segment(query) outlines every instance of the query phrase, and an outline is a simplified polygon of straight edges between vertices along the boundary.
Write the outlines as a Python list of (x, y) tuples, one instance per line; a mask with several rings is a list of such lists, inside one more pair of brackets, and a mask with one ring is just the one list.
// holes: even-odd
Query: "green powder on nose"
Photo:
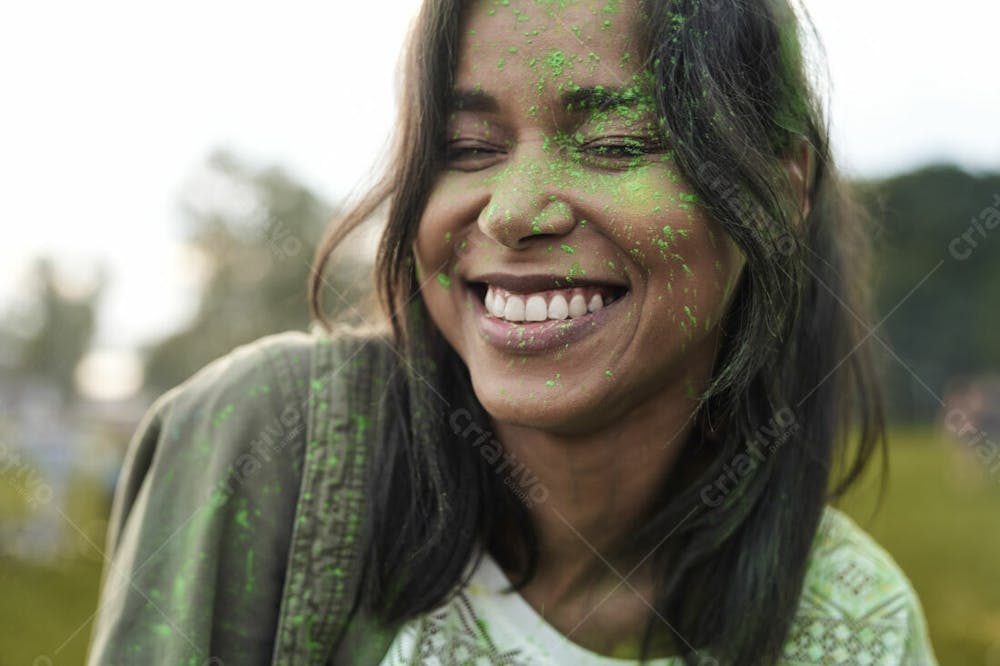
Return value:
[(437, 281), (442, 287), (446, 288), (450, 288), (451, 284), (451, 279), (446, 274), (442, 273), (437, 273), (436, 276)]

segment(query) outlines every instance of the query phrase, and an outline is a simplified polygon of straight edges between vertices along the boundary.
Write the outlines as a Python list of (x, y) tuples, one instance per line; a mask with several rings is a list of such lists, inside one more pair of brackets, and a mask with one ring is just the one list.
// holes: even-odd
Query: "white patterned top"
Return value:
[[(785, 644), (780, 666), (936, 666), (921, 606), (908, 580), (889, 555), (845, 515), (829, 506), (824, 513), (809, 562), (799, 607)], [(502, 592), (510, 585), (503, 571), (486, 553), (467, 584), (438, 609), (408, 622), (398, 634), (380, 666), (469, 666), (626, 666), (637, 661), (602, 656), (575, 644), (549, 624), (518, 594)], [(664, 658), (645, 661), (650, 666), (683, 666), (680, 658)]]

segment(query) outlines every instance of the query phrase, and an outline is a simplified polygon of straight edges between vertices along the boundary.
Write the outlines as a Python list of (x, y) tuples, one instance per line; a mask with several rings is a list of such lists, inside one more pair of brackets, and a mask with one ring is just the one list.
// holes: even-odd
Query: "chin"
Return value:
[(551, 387), (544, 381), (531, 381), (532, 386), (539, 386), (543, 388), (528, 388), (527, 382), (514, 380), (509, 377), (498, 380), (495, 376), (479, 377), (475, 371), (471, 373), (474, 392), (479, 402), (494, 421), (512, 426), (546, 431), (561, 434), (586, 434), (599, 430), (612, 414), (613, 407), (608, 399), (607, 390), (587, 390), (581, 387), (598, 383), (601, 378), (595, 377), (589, 381), (574, 380), (572, 389), (569, 383), (554, 379)]

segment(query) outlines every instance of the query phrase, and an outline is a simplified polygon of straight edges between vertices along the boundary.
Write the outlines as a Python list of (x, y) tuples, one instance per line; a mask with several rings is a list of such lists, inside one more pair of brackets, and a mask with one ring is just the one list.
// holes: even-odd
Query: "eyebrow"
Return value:
[[(651, 97), (636, 86), (626, 88), (618, 88), (597, 85), (581, 87), (577, 86), (561, 95), (561, 101), (565, 111), (601, 111), (620, 106), (634, 107), (641, 103), (651, 101)], [(495, 113), (499, 111), (499, 103), (497, 98), (480, 90), (461, 90), (457, 89), (452, 91), (448, 108), (453, 111), (462, 111)]]
[(562, 95), (562, 101), (566, 111), (590, 111), (597, 110), (602, 111), (621, 106), (633, 107), (645, 102), (651, 101), (651, 97), (636, 86), (625, 88), (612, 88), (599, 85), (595, 86), (579, 87)]
[(499, 111), (499, 104), (496, 98), (479, 90), (453, 90), (449, 102), (449, 109), (456, 111), (487, 112), (495, 113)]

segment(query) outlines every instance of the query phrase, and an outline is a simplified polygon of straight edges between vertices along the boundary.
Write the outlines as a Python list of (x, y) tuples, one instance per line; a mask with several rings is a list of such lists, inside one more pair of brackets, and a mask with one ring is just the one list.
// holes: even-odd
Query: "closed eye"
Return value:
[(610, 168), (620, 168), (624, 166), (636, 166), (642, 162), (644, 157), (653, 154), (663, 152), (663, 146), (647, 137), (627, 136), (609, 136), (582, 143), (576, 149), (580, 159)]
[(456, 139), (448, 142), (445, 149), (445, 160), (447, 168), (460, 171), (476, 171), (491, 166), (504, 156), (506, 151), (503, 147), (480, 140), (474, 139)]

